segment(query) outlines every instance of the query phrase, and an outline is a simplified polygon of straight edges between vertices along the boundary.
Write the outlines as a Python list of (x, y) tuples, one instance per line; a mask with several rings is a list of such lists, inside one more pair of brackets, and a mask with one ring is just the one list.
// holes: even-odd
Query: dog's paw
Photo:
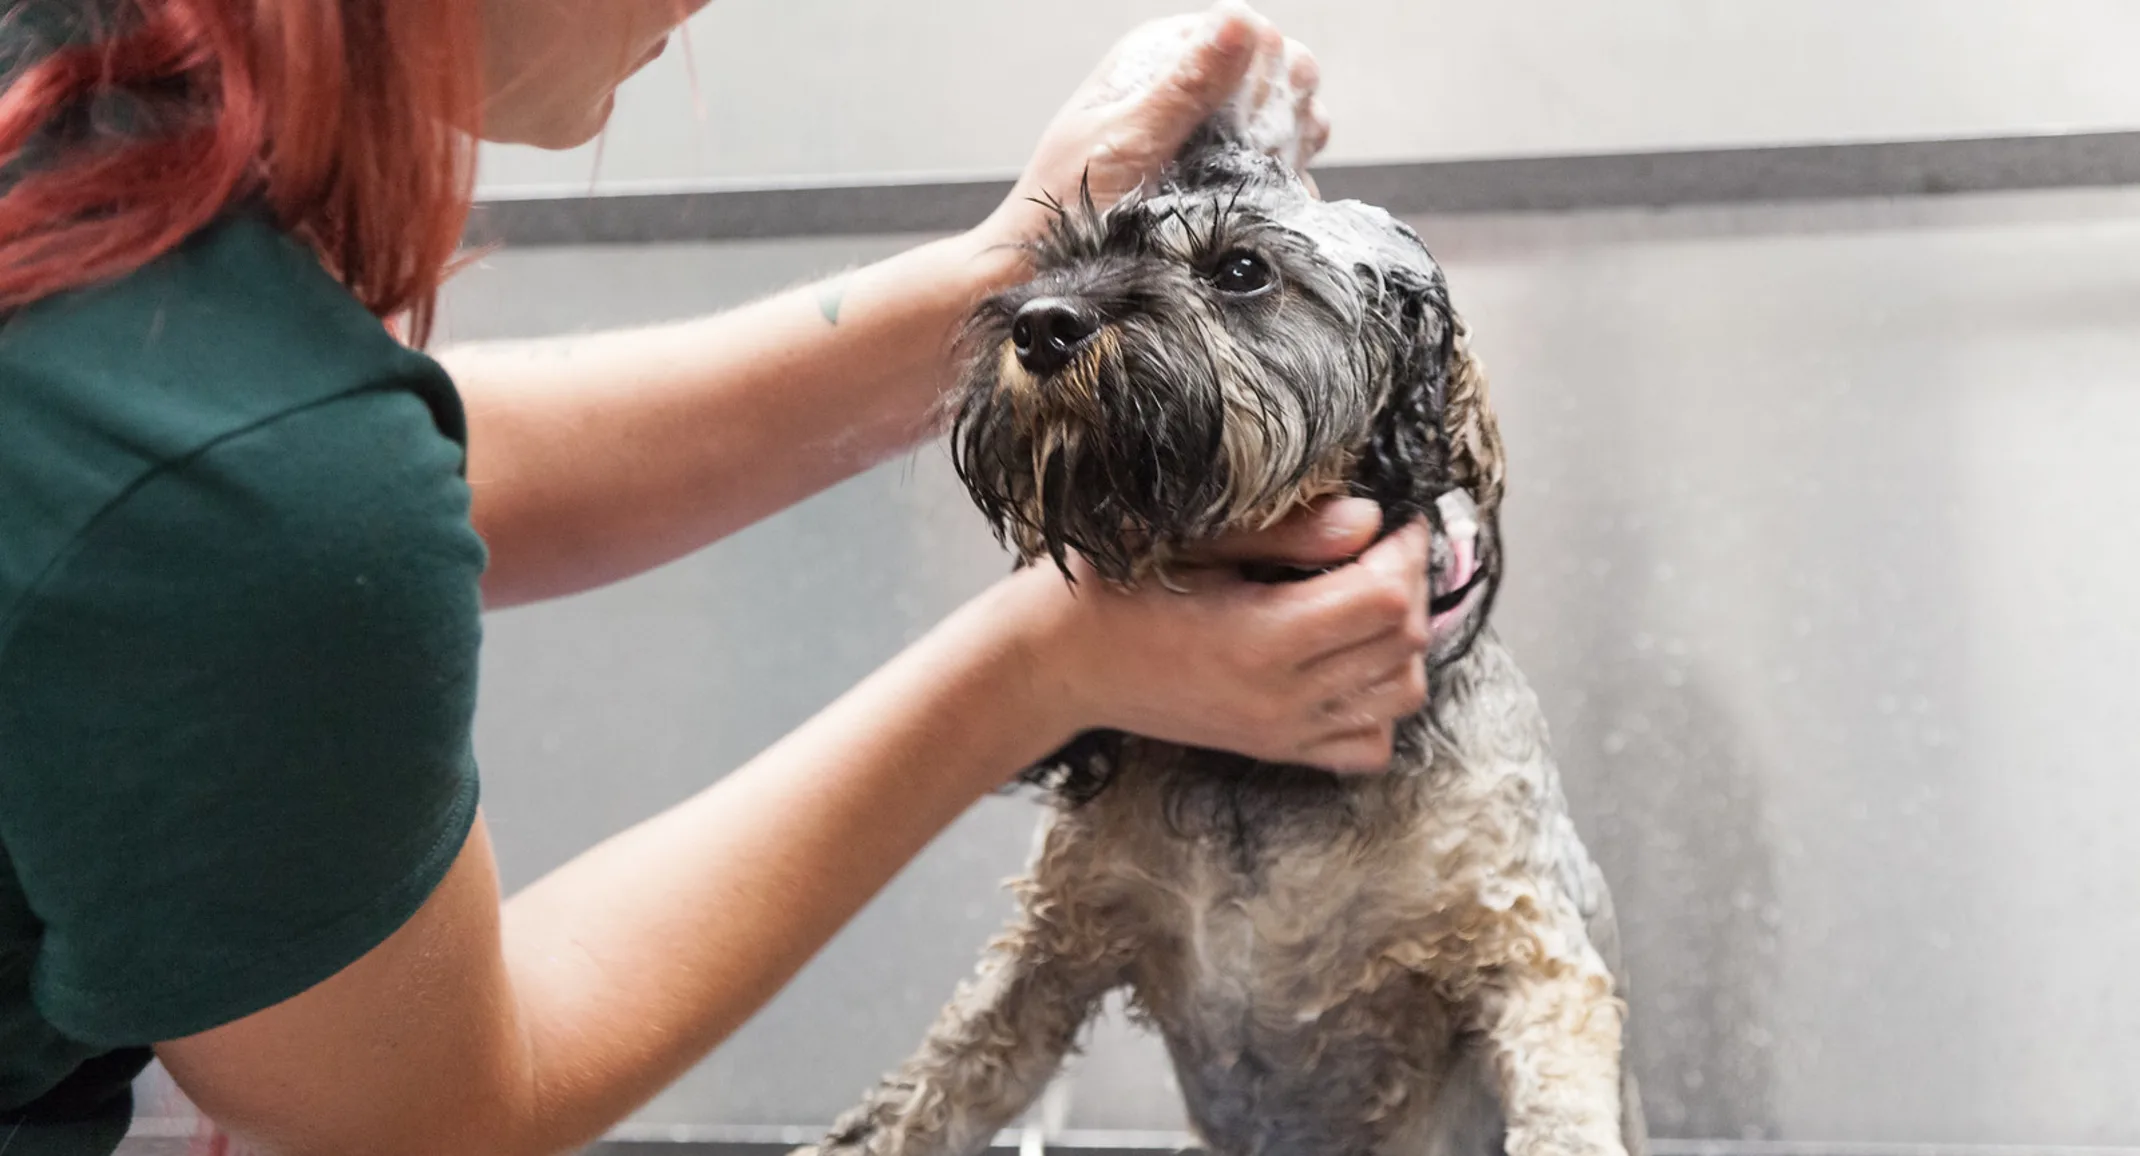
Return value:
[[(867, 1156), (874, 1151), (880, 1151), (883, 1135), (879, 1113), (872, 1107), (857, 1108), (838, 1120), (826, 1134), (814, 1144), (794, 1149), (788, 1156)], [(880, 1146), (873, 1148), (872, 1140), (880, 1140)]]
[(829, 1136), (818, 1143), (793, 1149), (787, 1156), (864, 1156), (868, 1151), (867, 1145), (858, 1138), (850, 1139), (834, 1136)]
[(1567, 1128), (1533, 1130), (1520, 1128), (1511, 1130), (1504, 1147), (1507, 1156), (1630, 1156), (1617, 1131), (1607, 1133), (1600, 1129), (1586, 1130)]

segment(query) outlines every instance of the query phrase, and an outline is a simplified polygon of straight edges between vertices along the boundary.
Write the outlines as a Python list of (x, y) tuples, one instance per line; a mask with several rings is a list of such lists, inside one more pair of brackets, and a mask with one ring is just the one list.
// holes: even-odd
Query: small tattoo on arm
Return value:
[(828, 282), (819, 289), (817, 299), (821, 314), (829, 325), (837, 326), (847, 287), (847, 278), (841, 277)]

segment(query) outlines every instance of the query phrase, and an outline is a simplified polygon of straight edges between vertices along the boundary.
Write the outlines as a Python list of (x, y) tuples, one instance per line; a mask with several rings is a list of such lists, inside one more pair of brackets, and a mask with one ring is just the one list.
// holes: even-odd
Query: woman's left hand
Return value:
[(1118, 42), (1050, 124), (1010, 197), (981, 229), (993, 243), (1019, 244), (1038, 238), (1054, 215), (1037, 200), (1074, 204), (1086, 188), (1098, 207), (1108, 207), (1158, 174), (1200, 124), (1231, 101), (1257, 145), (1303, 169), (1328, 140), (1329, 124), (1318, 94), (1319, 70), (1312, 54), (1240, 0), (1222, 0), (1207, 11), (1145, 23)]

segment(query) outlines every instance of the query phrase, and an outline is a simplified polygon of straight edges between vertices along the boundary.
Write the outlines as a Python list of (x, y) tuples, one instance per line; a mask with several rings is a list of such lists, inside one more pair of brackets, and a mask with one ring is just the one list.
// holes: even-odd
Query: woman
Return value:
[[(1103, 65), (1048, 129), (1014, 195), (984, 225), (825, 285), (668, 329), (425, 357), (391, 337), (386, 317), (420, 345), (468, 206), (469, 135), (563, 148), (599, 131), (617, 83), (653, 56), (688, 7), (665, 0), (16, 0), (0, 25), (11, 77), (0, 107), (0, 304), (0, 866), (0, 1153), (107, 1152), (127, 1125), (127, 1081), (155, 1054), (218, 1127), (262, 1153), (554, 1153), (589, 1142), (724, 1039), (942, 827), (978, 796), (1083, 728), (1111, 727), (1348, 770), (1387, 762), (1391, 723), (1423, 700), (1424, 541), (1412, 531), (1373, 545), (1374, 509), (1342, 502), (1214, 551), (1188, 598), (1024, 571), (991, 588), (802, 728), (701, 795), (601, 844), (501, 906), (469, 745), (480, 609), (583, 590), (685, 554), (910, 445), (949, 375), (947, 338), (972, 301), (1021, 275), (1018, 248), (1046, 222), (1029, 197), (1090, 182), (1103, 201), (1142, 182), (1205, 115), (1282, 57), (1307, 98), (1292, 111), (1312, 144), (1323, 135), (1311, 60), (1238, 5), (1144, 31), (1135, 52), (1166, 51), (1149, 80)], [(1293, 586), (1250, 586), (1221, 564), (1249, 558), (1331, 564), (1357, 561)]]

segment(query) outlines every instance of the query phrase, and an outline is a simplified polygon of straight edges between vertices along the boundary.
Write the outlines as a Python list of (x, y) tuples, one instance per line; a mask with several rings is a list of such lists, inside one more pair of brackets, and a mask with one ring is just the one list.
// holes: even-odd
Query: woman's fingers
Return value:
[(1272, 100), (1280, 88), (1285, 66), (1286, 39), (1273, 23), (1262, 21), (1258, 29), (1254, 61), (1241, 86), (1232, 92), (1221, 94), (1220, 105), (1229, 100), (1238, 101), (1240, 109), (1253, 122), (1257, 113)]
[(1319, 63), (1311, 51), (1299, 41), (1288, 39), (1285, 45), (1285, 65), (1293, 104), (1289, 111), (1293, 119), (1297, 138), (1296, 155), (1292, 159), (1297, 168), (1305, 169), (1328, 143), (1329, 123), (1319, 95), (1321, 75)]
[(1296, 762), (1344, 773), (1373, 773), (1387, 770), (1394, 754), (1394, 726), (1389, 723), (1377, 726), (1342, 732), (1316, 740), (1300, 749)]
[(1312, 97), (1303, 107), (1300, 113), (1302, 137), (1302, 161), (1304, 165), (1319, 155), (1327, 146), (1331, 131), (1328, 113), (1320, 97)]
[(1195, 550), (1188, 560), (1199, 565), (1234, 565), (1251, 562), (1312, 568), (1343, 563), (1367, 549), (1381, 525), (1381, 511), (1375, 503), (1363, 499), (1348, 498), (1329, 501), (1293, 515), (1267, 529), (1230, 535)]
[(1416, 640), (1409, 631), (1397, 630), (1381, 636), (1310, 666), (1301, 672), (1306, 688), (1304, 693), (1315, 697), (1318, 713), (1327, 717), (1336, 706), (1406, 676), (1411, 671), (1415, 659), (1422, 660), (1419, 670), (1423, 681), (1425, 644)]
[(1068, 203), (1087, 190), (1098, 207), (1106, 208), (1158, 175), (1197, 128), (1216, 112), (1232, 107), (1257, 144), (1301, 167), (1328, 133), (1312, 95), (1321, 78), (1311, 52), (1284, 37), (1273, 23), (1240, 0), (1221, 0), (1205, 12), (1146, 22), (1117, 43), (1049, 125), (1010, 196), (976, 232), (995, 242), (1021, 245), (1052, 225), (1056, 216), (1042, 205), (1049, 197)]
[(1302, 638), (1303, 670), (1393, 632), (1423, 651), (1427, 643), (1428, 559), (1429, 531), (1423, 522), (1414, 522), (1370, 548), (1355, 563), (1294, 585), (1289, 592), (1299, 605), (1292, 627)]
[(1321, 704), (1317, 711), (1320, 718), (1339, 728), (1350, 729), (1383, 725), (1415, 714), (1428, 703), (1428, 686), (1424, 655), (1415, 653), (1402, 657), (1395, 666), (1387, 668), (1361, 682), (1351, 683)]
[(1287, 78), (1298, 108), (1304, 109), (1318, 91), (1321, 77), (1319, 62), (1305, 44), (1288, 36), (1283, 42), (1282, 57)]

